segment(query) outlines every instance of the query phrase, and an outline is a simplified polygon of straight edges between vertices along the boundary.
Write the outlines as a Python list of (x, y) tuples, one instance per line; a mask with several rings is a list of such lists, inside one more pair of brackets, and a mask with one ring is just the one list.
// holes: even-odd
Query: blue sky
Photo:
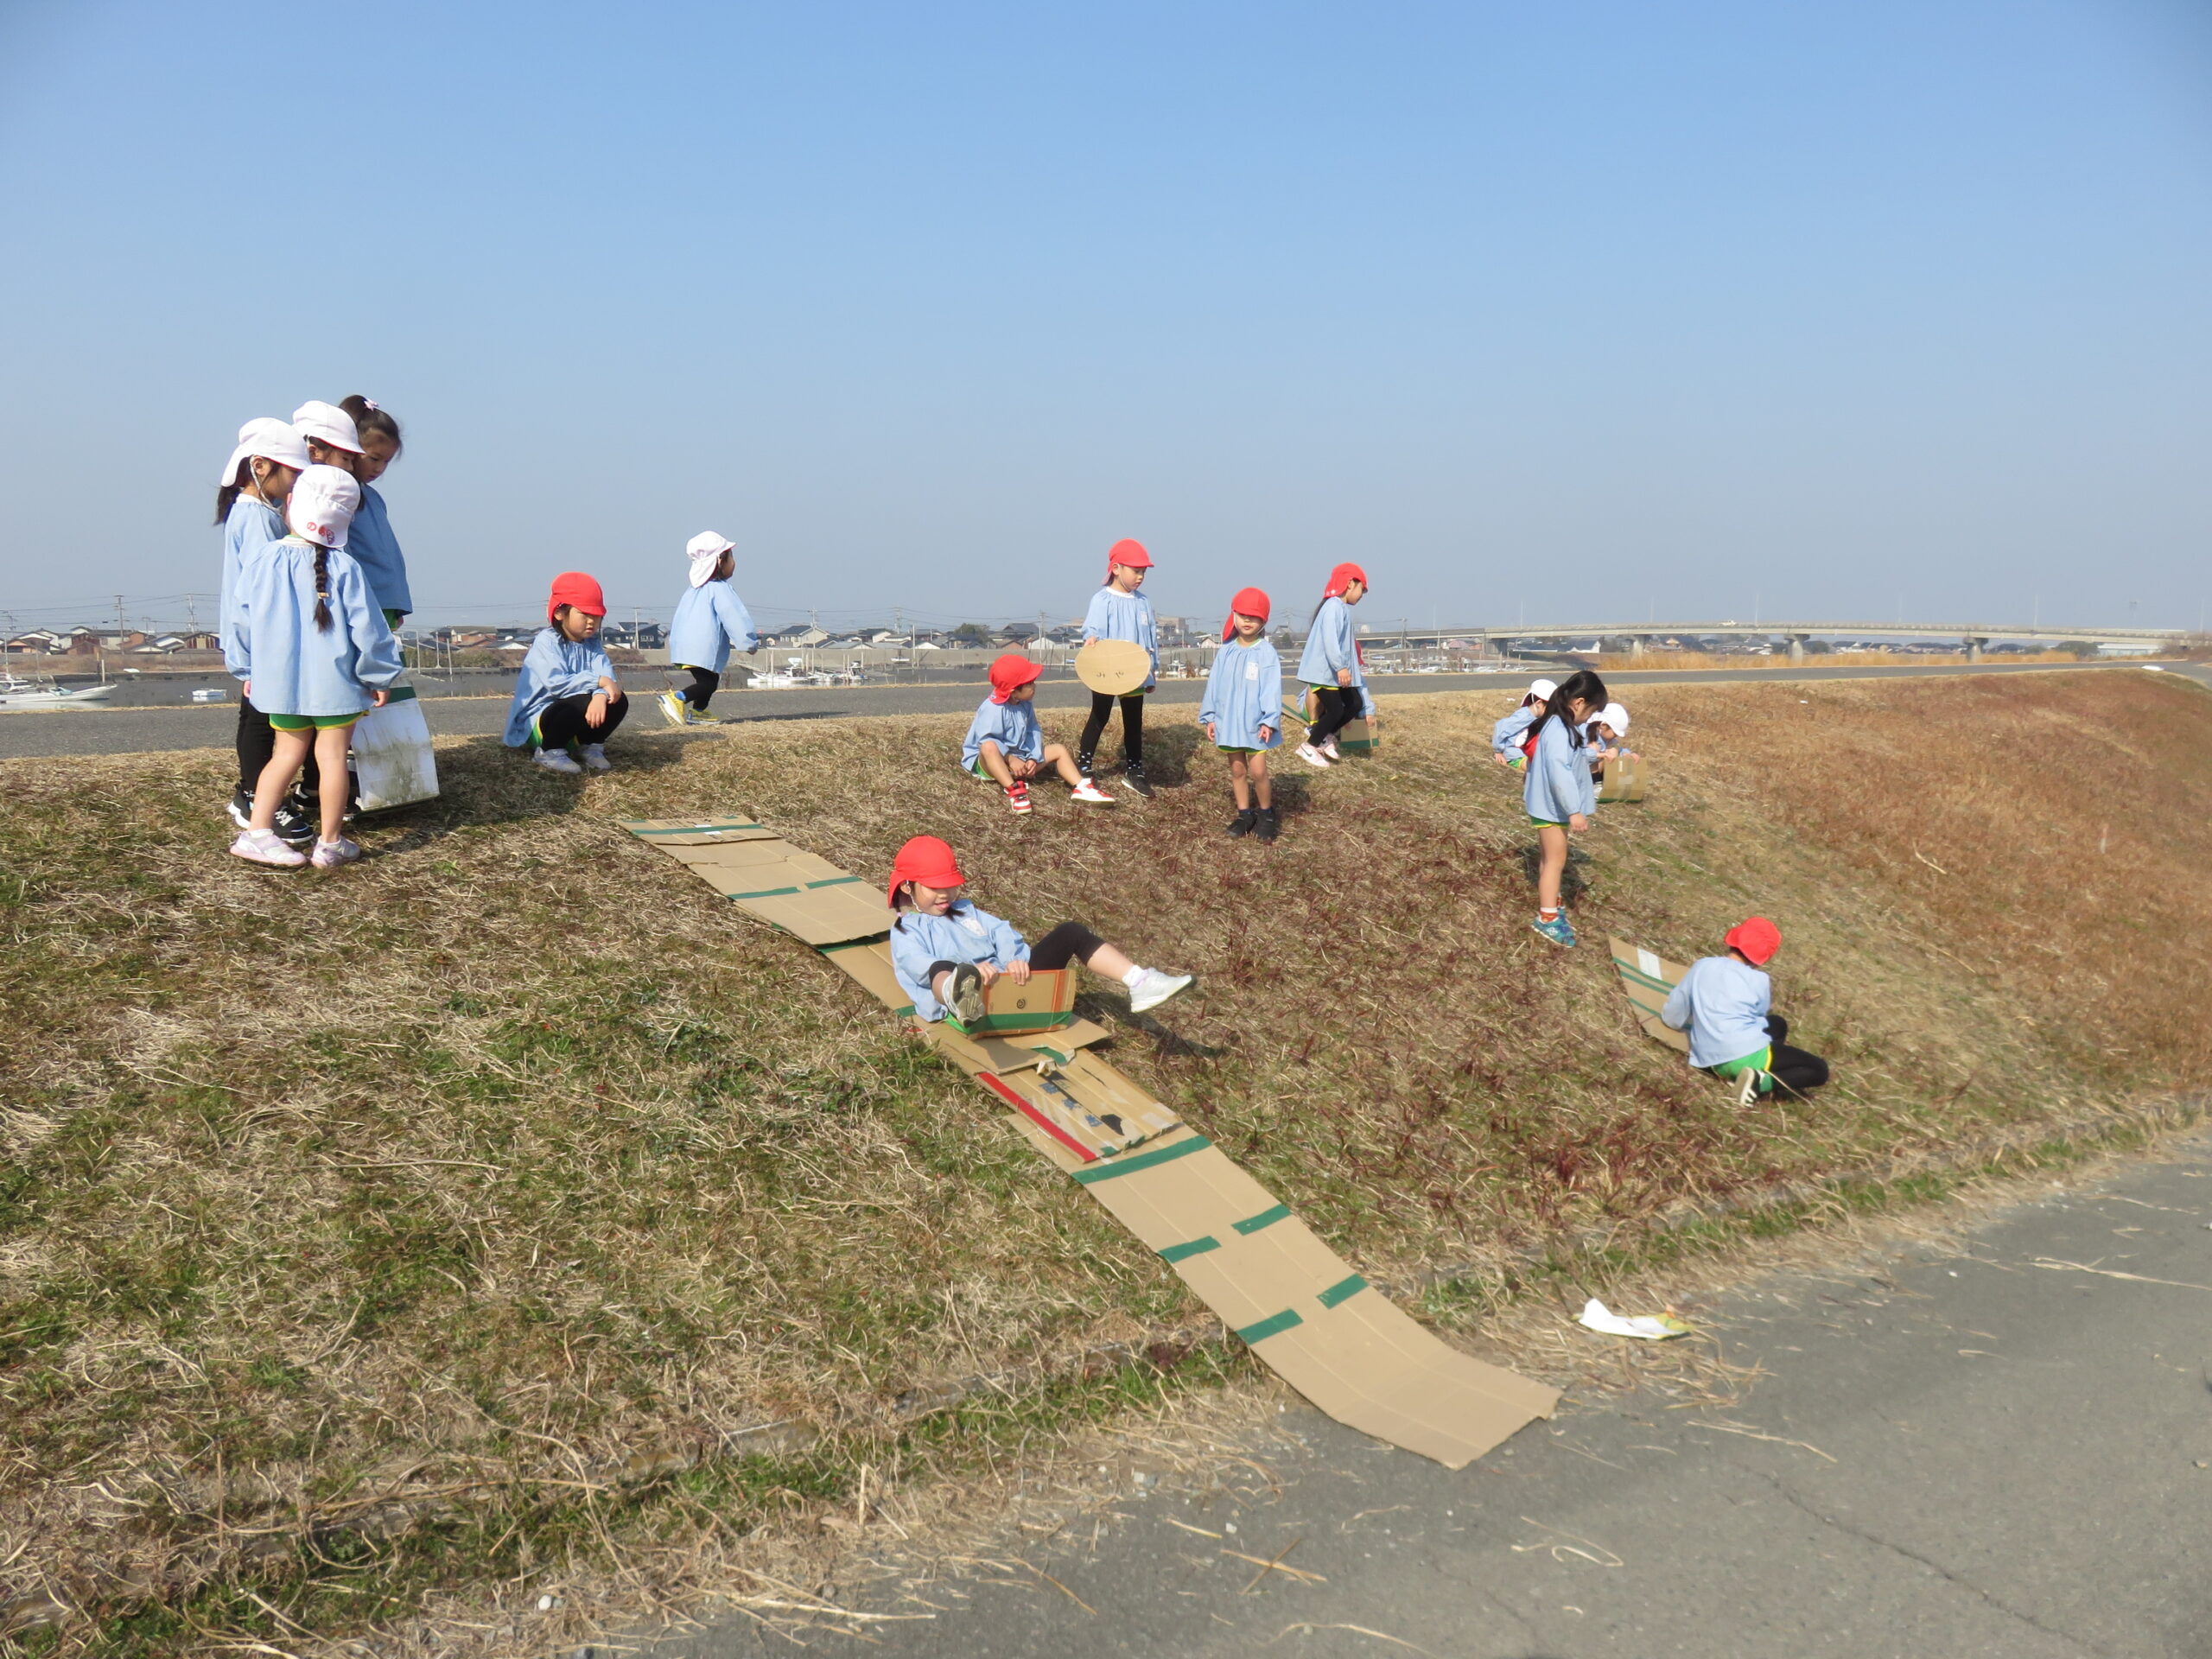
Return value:
[(1119, 536), (1151, 545), (1159, 608), (1208, 616), (1248, 581), (1301, 615), (1339, 557), (1370, 567), (1369, 621), (1789, 616), (2196, 625), (2212, 569), (2212, 9), (2184, 0), (1389, 5), (372, 4), (290, 16), (188, 3), (0, 3), (0, 179), (10, 227), (0, 286), (0, 607), (28, 626), (215, 587), (213, 478), (243, 419), (359, 390), (407, 423), (410, 449), (385, 483), (426, 620), (529, 616), (556, 569), (598, 573), (618, 609), (664, 613), (682, 588), (683, 539), (710, 526), (740, 543), (739, 589), (765, 614), (1072, 615)]

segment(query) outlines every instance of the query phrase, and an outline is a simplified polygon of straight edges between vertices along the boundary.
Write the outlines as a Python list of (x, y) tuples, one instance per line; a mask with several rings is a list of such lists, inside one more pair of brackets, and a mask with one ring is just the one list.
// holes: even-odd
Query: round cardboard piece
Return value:
[(1143, 687), (1151, 676), (1151, 658), (1143, 646), (1131, 640), (1094, 639), (1083, 645), (1077, 654), (1074, 665), (1078, 677), (1092, 692), (1117, 696), (1130, 694)]

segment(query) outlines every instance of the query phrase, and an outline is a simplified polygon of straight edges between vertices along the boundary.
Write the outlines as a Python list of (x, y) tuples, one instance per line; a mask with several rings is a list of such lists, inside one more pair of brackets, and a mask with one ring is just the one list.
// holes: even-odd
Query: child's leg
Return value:
[(1141, 693), (1120, 698), (1122, 723), (1123, 752), (1125, 761), (1129, 766), (1141, 769), (1143, 760), (1144, 696)]
[(1230, 757), (1230, 775), (1234, 804), (1240, 812), (1248, 811), (1252, 808), (1251, 789), (1248, 772), (1248, 760), (1257, 758), (1232, 753)]
[(1058, 743), (1050, 743), (1045, 748), (1043, 764), (1053, 768), (1059, 779), (1071, 788), (1078, 786), (1083, 780), (1083, 775), (1065, 746)]
[(1548, 917), (1558, 912), (1561, 883), (1567, 860), (1568, 836), (1564, 825), (1542, 825), (1538, 828), (1541, 857), (1538, 886), (1540, 915)]
[(311, 731), (271, 730), (271, 757), (253, 785), (254, 804), (251, 827), (264, 830), (273, 830), (276, 812), (292, 781), (310, 756), (315, 734)]
[(697, 711), (707, 712), (714, 691), (718, 688), (720, 677), (716, 672), (696, 666), (687, 665), (692, 679), (692, 684), (680, 694)]
[(238, 788), (245, 792), (253, 793), (273, 754), (274, 734), (267, 715), (242, 696), (234, 742), (238, 762)]
[[(346, 778), (353, 725), (319, 728), (314, 734), (314, 753), (323, 777)], [(320, 837), (325, 843), (343, 840), (343, 818), (346, 803), (344, 791), (334, 789), (321, 791), (320, 801)]]
[(1352, 716), (1348, 699), (1354, 695), (1340, 688), (1316, 688), (1319, 713), (1307, 732), (1307, 742), (1318, 747), (1336, 735)]
[(1801, 1049), (1778, 1042), (1772, 1045), (1768, 1071), (1780, 1089), (1801, 1096), (1829, 1081), (1829, 1069), (1826, 1060)]
[(1080, 760), (1087, 760), (1094, 755), (1116, 700), (1106, 693), (1092, 692), (1090, 710), (1079, 741), (1077, 753)]
[[(1255, 752), (1248, 757), (1243, 757), (1248, 769), (1250, 781), (1260, 809), (1263, 810), (1272, 810), (1272, 791), (1266, 753)], [(1243, 804), (1240, 797), (1238, 804), (1241, 807)]]
[(978, 758), (987, 772), (1003, 788), (1011, 788), (1014, 780), (1011, 771), (996, 741), (987, 738), (981, 741)]
[(1070, 921), (1059, 925), (1032, 947), (1029, 961), (1033, 968), (1048, 972), (1066, 967), (1071, 960), (1083, 963), (1096, 973), (1125, 982), (1135, 967), (1129, 958), (1080, 923)]

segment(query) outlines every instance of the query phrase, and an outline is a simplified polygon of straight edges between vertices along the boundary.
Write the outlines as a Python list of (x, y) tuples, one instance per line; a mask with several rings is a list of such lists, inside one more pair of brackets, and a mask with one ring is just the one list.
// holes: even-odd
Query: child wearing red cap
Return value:
[(597, 638), (607, 607), (601, 585), (586, 573), (567, 572), (554, 579), (548, 604), (549, 626), (538, 631), (520, 669), (503, 741), (510, 747), (532, 747), (535, 762), (549, 770), (569, 775), (612, 770), (603, 746), (628, 713), (611, 660)]
[[(1083, 640), (1118, 639), (1139, 643), (1150, 655), (1154, 673), (1157, 668), (1156, 625), (1149, 602), (1139, 591), (1154, 561), (1141, 543), (1124, 538), (1109, 549), (1107, 582), (1090, 601), (1083, 629)], [(1155, 681), (1149, 677), (1142, 689), (1118, 698), (1122, 713), (1125, 784), (1139, 795), (1149, 798), (1154, 792), (1145, 774), (1142, 758), (1144, 696), (1154, 687)], [(1116, 700), (1109, 695), (1093, 692), (1090, 714), (1078, 744), (1077, 764), (1085, 777), (1091, 776), (1096, 749)]]
[(1748, 1105), (1756, 1095), (1770, 1094), (1777, 1085), (1799, 1098), (1828, 1081), (1830, 1070), (1824, 1059), (1784, 1043), (1789, 1027), (1783, 1017), (1771, 1013), (1771, 980), (1764, 969), (1783, 943), (1777, 926), (1765, 917), (1753, 916), (1725, 934), (1726, 956), (1705, 957), (1691, 964), (1664, 1004), (1660, 1017), (1669, 1027), (1689, 1033), (1689, 1065), (1728, 1081), (1739, 1081), (1738, 1105)]
[(961, 893), (966, 880), (948, 843), (932, 836), (910, 838), (894, 860), (887, 897), (897, 916), (889, 934), (894, 974), (923, 1021), (940, 1021), (950, 1007), (970, 1024), (983, 1016), (982, 990), (1002, 974), (1020, 984), (1035, 969), (1058, 970), (1075, 960), (1128, 988), (1132, 1013), (1142, 1013), (1166, 1001), (1192, 983), (1193, 976), (1169, 975), (1142, 967), (1078, 922), (1063, 922), (1032, 948), (1009, 924), (976, 907)]
[(1364, 679), (1349, 607), (1361, 602), (1368, 588), (1363, 567), (1346, 562), (1334, 567), (1310, 624), (1298, 670), (1299, 677), (1313, 689), (1319, 712), (1296, 753), (1311, 766), (1325, 769), (1340, 758), (1335, 741), (1343, 726), (1364, 715), (1372, 728), (1380, 726), (1374, 706), (1365, 695)]
[(980, 779), (995, 780), (1003, 788), (1011, 810), (1018, 816), (1031, 812), (1028, 784), (1045, 766), (1053, 768), (1071, 789), (1073, 801), (1111, 804), (1115, 798), (1099, 790), (1077, 766), (1064, 744), (1046, 742), (1033, 705), (1035, 684), (1043, 670), (1022, 655), (1009, 652), (993, 662), (988, 673), (993, 690), (977, 709), (963, 744), (962, 766)]
[(1233, 838), (1254, 834), (1262, 842), (1273, 842), (1279, 833), (1266, 754), (1281, 741), (1282, 664), (1264, 631), (1271, 607), (1266, 593), (1249, 586), (1234, 596), (1198, 716), (1207, 739), (1230, 757), (1230, 787), (1236, 811), (1226, 831)]

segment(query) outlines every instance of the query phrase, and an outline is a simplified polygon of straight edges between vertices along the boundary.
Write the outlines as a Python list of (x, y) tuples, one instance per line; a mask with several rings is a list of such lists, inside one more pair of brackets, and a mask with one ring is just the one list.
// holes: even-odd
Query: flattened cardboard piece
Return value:
[(1066, 969), (1057, 970), (1033, 970), (1027, 982), (1019, 984), (1002, 976), (983, 988), (985, 1015), (973, 1025), (962, 1022), (957, 1015), (948, 1011), (945, 1022), (963, 1035), (1006, 1035), (1053, 1028), (1071, 1023), (1076, 988), (1074, 970)]
[(805, 944), (819, 946), (887, 935), (892, 918), (881, 890), (850, 877), (818, 882), (798, 893), (734, 899), (749, 913), (792, 933)]
[(1312, 717), (1302, 704), (1295, 704), (1286, 699), (1282, 705), (1282, 711), (1286, 716), (1305, 726), (1311, 726)]
[(911, 1014), (914, 1008), (903, 987), (899, 984), (891, 961), (887, 939), (878, 938), (860, 942), (821, 947), (823, 954), (899, 1015)]
[(1608, 943), (1611, 957), (1640, 1027), (1656, 1039), (1687, 1055), (1688, 1049), (1688, 1034), (1667, 1026), (1659, 1014), (1669, 993), (1687, 971), (1687, 968), (1616, 937), (1609, 937)]
[(1130, 1144), (1153, 1140), (1181, 1124), (1179, 1116), (1136, 1084), (1135, 1081), (1098, 1056), (1080, 1050), (1059, 1065), (1057, 1080), (1085, 1107), (1103, 1117), (1109, 1114), (1119, 1118), (1128, 1130)]
[(986, 1071), (1002, 1075), (1042, 1065), (1048, 1068), (1067, 1065), (1088, 1046), (1108, 1039), (1111, 1033), (1089, 1020), (1078, 1020), (1062, 1028), (1007, 1037), (969, 1035), (950, 1028), (949, 1021), (918, 1023), (917, 1033), (972, 1076)]
[(1639, 756), (1616, 757), (1605, 760), (1597, 798), (1600, 802), (1637, 803), (1644, 799), (1645, 772), (1643, 758)]
[(1081, 1109), (1072, 1099), (1032, 1068), (1003, 1077), (987, 1071), (975, 1074), (978, 1081), (1084, 1162), (1090, 1166), (1122, 1150), (1124, 1141), (1093, 1115)]
[(1084, 644), (1076, 655), (1074, 664), (1078, 679), (1093, 692), (1116, 696), (1130, 694), (1143, 687), (1153, 674), (1151, 655), (1143, 646), (1131, 640), (1095, 639)]
[(751, 819), (734, 817), (696, 820), (667, 819), (620, 820), (623, 829), (655, 846), (668, 847), (752, 839), (776, 839), (776, 832)]

